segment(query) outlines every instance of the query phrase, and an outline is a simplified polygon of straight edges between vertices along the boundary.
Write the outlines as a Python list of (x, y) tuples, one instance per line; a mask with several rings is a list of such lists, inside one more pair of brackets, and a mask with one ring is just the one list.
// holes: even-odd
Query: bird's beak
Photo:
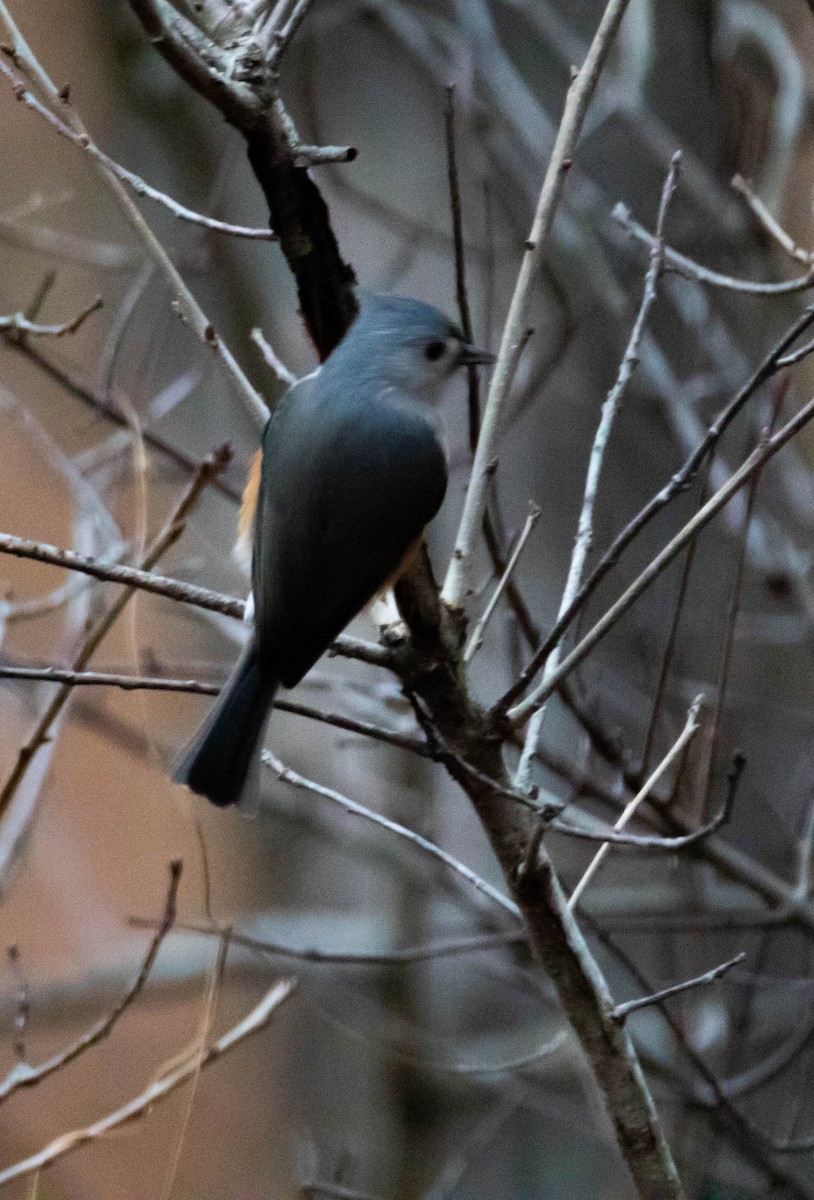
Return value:
[(496, 357), (493, 353), (465, 344), (462, 348), (459, 361), (461, 365), (485, 365), (492, 364), (496, 361)]

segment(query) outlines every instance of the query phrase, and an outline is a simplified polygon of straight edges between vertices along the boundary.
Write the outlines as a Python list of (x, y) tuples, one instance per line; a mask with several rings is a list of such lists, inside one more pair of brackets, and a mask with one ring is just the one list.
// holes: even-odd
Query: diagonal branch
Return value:
[(684, 491), (746, 403), (765, 382), (777, 374), (783, 364), (783, 357), (796, 340), (814, 323), (814, 306), (809, 306), (794, 322), (756, 369), (748, 381), (709, 427), (704, 437), (669, 481), (624, 528), (607, 549), (587, 580), (580, 588), (567, 610), (563, 612), (524, 670), (495, 707), (495, 712), (504, 712), (521, 695), (544, 664), (566, 629), (626, 549), (659, 512)]
[(814, 417), (814, 398), (774, 435), (759, 446), (732, 476), (707, 502), (657, 556), (585, 636), (551, 676), (524, 700), (508, 711), (509, 720), (522, 725), (537, 707), (546, 700), (575, 666), (579, 664), (639, 597), (673, 560), (699, 529), (704, 528), (742, 487)]
[[(116, 198), (130, 224), (149, 255), (167, 281), (175, 299), (178, 313), (202, 343), (218, 357), (232, 377), (242, 402), (257, 421), (264, 423), (268, 416), (267, 407), (203, 311), (162, 245), (145, 220), (123, 183), (104, 164), (96, 162), (97, 168)], [(70, 105), (66, 93), (59, 91), (44, 69), (14, 21), (4, 0), (0, 0), (0, 16), (12, 39), (12, 45), (4, 48), (10, 59), (40, 91), (55, 110), (63, 114), (71, 128), (81, 137), (89, 138), (88, 132), (78, 114)]]
[(163, 916), (156, 928), (152, 940), (135, 981), (109, 1014), (84, 1033), (73, 1043), (36, 1067), (23, 1063), (18, 1063), (0, 1084), (0, 1104), (18, 1089), (36, 1085), (43, 1079), (68, 1065), (72, 1061), (107, 1037), (121, 1017), (143, 991), (162, 943), (172, 928), (175, 920), (177, 894), (181, 876), (182, 866), (180, 860), (174, 860), (170, 865), (170, 879)]
[[(157, 50), (193, 89), (210, 101), (245, 138), (249, 161), (269, 205), (270, 220), (297, 283), (301, 312), (320, 359), (324, 359), (343, 336), (357, 312), (354, 272), (341, 256), (325, 201), (306, 168), (319, 161), (349, 161), (356, 155), (352, 147), (322, 149), (302, 145), (279, 93), (278, 58), (304, 16), (308, 5), (298, 6), (287, 26), (258, 35), (252, 26), (235, 31), (228, 54), (216, 41), (163, 0), (130, 0), (131, 7)], [(275, 32), (281, 36), (274, 53)]]
[(7, 316), (0, 316), (0, 332), (7, 333), (13, 333), (20, 336), (53, 337), (57, 338), (77, 332), (88, 318), (102, 307), (102, 298), (98, 297), (82, 310), (73, 318), (63, 323), (47, 325), (37, 323), (29, 319), (24, 312), (20, 312)]
[(241, 1021), (213, 1042), (193, 1050), (181, 1064), (148, 1086), (145, 1090), (121, 1107), (87, 1126), (62, 1134), (38, 1152), (0, 1171), (0, 1186), (42, 1170), (85, 1144), (103, 1137), (133, 1120), (148, 1113), (153, 1106), (168, 1096), (189, 1079), (234, 1048), (247, 1038), (265, 1029), (274, 1013), (295, 990), (295, 983), (291, 980), (282, 980), (274, 985), (256, 1007)]
[(541, 190), (535, 215), (503, 332), (500, 349), (491, 380), (469, 484), (453, 553), (442, 594), (445, 604), (459, 608), (468, 594), (470, 563), (485, 504), (489, 462), (494, 458), (502, 413), (515, 375), (527, 325), (532, 289), (561, 198), (590, 102), (629, 0), (609, 0), (585, 59), (569, 89), (564, 111)]

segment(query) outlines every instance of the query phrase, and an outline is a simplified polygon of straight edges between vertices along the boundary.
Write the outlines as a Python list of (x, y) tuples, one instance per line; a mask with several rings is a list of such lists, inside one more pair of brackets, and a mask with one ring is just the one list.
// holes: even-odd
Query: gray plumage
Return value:
[(267, 424), (263, 440), (262, 472), (254, 526), (252, 569), (255, 623), (253, 636), (207, 721), (187, 751), (173, 778), (222, 806), (238, 801), (259, 749), (277, 686), (294, 687), (344, 628), (393, 576), (402, 560), (442, 504), (447, 482), (446, 462), (431, 412), (451, 374), (465, 361), (487, 361), (491, 357), (466, 347), (461, 334), (436, 308), (407, 298), (366, 295), (349, 333), (317, 372), (291, 387)]

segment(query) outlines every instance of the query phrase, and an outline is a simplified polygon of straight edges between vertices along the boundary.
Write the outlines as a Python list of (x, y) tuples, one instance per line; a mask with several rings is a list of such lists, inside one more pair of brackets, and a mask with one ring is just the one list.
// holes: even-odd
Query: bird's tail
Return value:
[(221, 692), (213, 709), (186, 751), (173, 776), (174, 781), (186, 785), (194, 792), (207, 798), (218, 807), (231, 806), (239, 801), (250, 773), (257, 757), (278, 683), (277, 679), (261, 666), (254, 645), (250, 643)]

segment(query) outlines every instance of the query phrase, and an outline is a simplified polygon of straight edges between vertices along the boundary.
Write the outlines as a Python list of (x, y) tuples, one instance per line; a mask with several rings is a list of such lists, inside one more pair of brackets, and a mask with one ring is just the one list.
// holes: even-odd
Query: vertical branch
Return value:
[(500, 349), (492, 377), (473, 466), (455, 545), (442, 593), (443, 600), (451, 607), (460, 607), (469, 592), (470, 561), (485, 504), (488, 466), (494, 456), (501, 416), (517, 367), (526, 329), (532, 288), (563, 192), (565, 181), (594, 90), (627, 6), (628, 0), (609, 0), (585, 60), (570, 86), (563, 115), (543, 183), (535, 215), (503, 332)]
[[(641, 302), (615, 384), (605, 400), (591, 452), (574, 550), (558, 614), (558, 620), (570, 609), (579, 590), (593, 535), (594, 511), (604, 457), (617, 412), (638, 361), (640, 344), (650, 309), (656, 298), (657, 283), (664, 262), (664, 226), (670, 202), (674, 194), (681, 157), (678, 151), (673, 157), (663, 188), (659, 208), (654, 245), (652, 249)], [(534, 713), (530, 720), (517, 773), (516, 785), (523, 790), (528, 790), (533, 761), (540, 742), (546, 709), (544, 702)], [(563, 640), (554, 647), (546, 665), (543, 678), (544, 682), (551, 678), (559, 665)]]
[[(461, 202), (456, 150), (455, 113), (455, 87), (451, 84), (446, 88), (445, 135), (448, 182), (453, 231), (457, 307), (459, 312), (462, 332), (467, 343), (473, 343), (473, 332), (466, 280), (466, 269)], [(480, 417), (479, 379), (477, 367), (471, 363), (467, 368), (468, 425), (470, 450), (475, 453), (477, 446)]]

